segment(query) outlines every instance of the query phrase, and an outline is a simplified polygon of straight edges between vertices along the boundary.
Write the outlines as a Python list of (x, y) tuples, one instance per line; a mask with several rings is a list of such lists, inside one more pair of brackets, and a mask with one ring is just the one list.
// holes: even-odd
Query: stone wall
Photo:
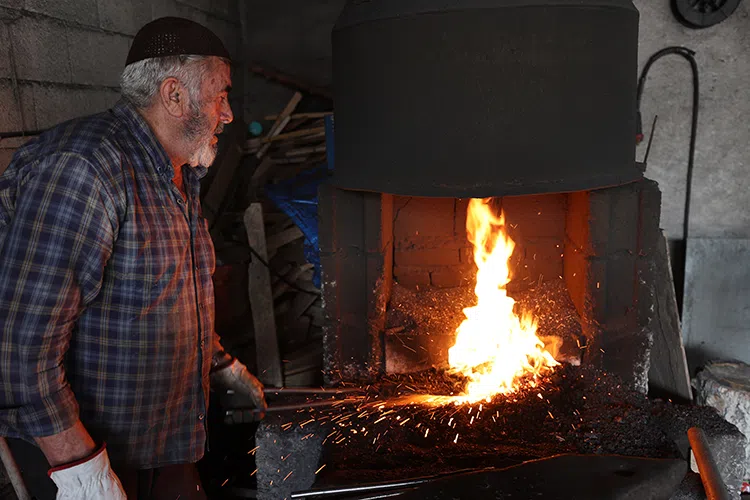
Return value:
[[(239, 1), (234, 0), (0, 0), (0, 133), (42, 130), (69, 119), (105, 110), (116, 102), (119, 96), (119, 78), (133, 37), (140, 27), (154, 19), (168, 15), (185, 17), (201, 23), (213, 30), (224, 42), (240, 69), (244, 53), (242, 43)], [(26, 138), (0, 139), (0, 173), (6, 168), (13, 153)], [(235, 70), (232, 103), (236, 113), (241, 115), (245, 75), (243, 70)]]

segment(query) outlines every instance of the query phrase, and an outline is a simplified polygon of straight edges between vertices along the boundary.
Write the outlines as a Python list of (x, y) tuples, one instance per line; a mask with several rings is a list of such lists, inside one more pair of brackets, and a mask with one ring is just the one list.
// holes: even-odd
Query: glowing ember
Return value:
[(466, 376), (470, 381), (462, 401), (475, 402), (484, 399), (488, 401), (496, 394), (513, 392), (517, 387), (517, 379), (526, 374), (539, 374), (559, 364), (546, 350), (544, 344), (536, 335), (536, 322), (529, 316), (519, 318), (513, 311), (514, 300), (507, 296), (505, 285), (510, 281), (508, 263), (515, 245), (506, 233), (503, 213), (498, 217), (492, 211), (489, 199), (472, 199), (469, 204), (466, 227), (468, 239), (474, 246), (474, 259), (478, 268), (475, 291), (478, 305), (464, 309), (465, 319), (458, 329), (455, 345), (449, 350), (449, 361), (451, 369)]

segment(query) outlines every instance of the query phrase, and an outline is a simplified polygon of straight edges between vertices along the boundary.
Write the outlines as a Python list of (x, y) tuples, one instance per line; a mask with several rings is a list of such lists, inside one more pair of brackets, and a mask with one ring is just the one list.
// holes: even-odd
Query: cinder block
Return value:
[(395, 263), (397, 266), (408, 267), (447, 266), (459, 264), (459, 251), (455, 249), (445, 248), (440, 249), (417, 250), (405, 251), (396, 250), (395, 254)]
[(18, 103), (12, 86), (9, 81), (0, 81), (0, 131), (16, 131), (22, 129)]
[(455, 200), (451, 198), (396, 197), (394, 203), (394, 234), (396, 242), (408, 242), (420, 237), (453, 237), (454, 231)]
[(96, 27), (98, 26), (97, 5), (97, 0), (26, 0), (25, 6), (27, 10), (39, 13), (56, 18)]
[[(176, 5), (177, 15), (194, 21), (206, 26), (208, 18), (208, 12), (210, 8), (204, 10), (189, 4), (184, 3), (180, 0), (176, 0)], [(208, 2), (211, 0), (206, 0), (204, 1)]]
[(394, 278), (400, 285), (408, 287), (413, 287), (428, 286), (430, 283), (430, 274), (426, 268), (410, 268), (394, 267)]
[(562, 240), (550, 239), (532, 239), (518, 242), (510, 261), (511, 277), (512, 281), (547, 281), (560, 278), (563, 273), (563, 264), (564, 246)]
[(91, 114), (102, 111), (99, 107), (101, 103), (100, 91), (88, 89), (69, 88), (55, 85), (48, 85), (34, 84), (34, 97), (38, 128), (45, 129), (74, 118)]
[(188, 5), (197, 9), (199, 9), (205, 12), (210, 12), (211, 8), (212, 0), (177, 0), (177, 2), (183, 4)]
[[(640, 218), (640, 183), (632, 183), (626, 185), (608, 189), (612, 198), (611, 202), (610, 223), (607, 246), (607, 255), (623, 252), (635, 254), (637, 250), (638, 233)], [(596, 235), (592, 234), (592, 238), (596, 239)]]
[(227, 18), (233, 19), (237, 19), (238, 14), (237, 2), (232, 0), (212, 0), (211, 5), (211, 10), (212, 14), (222, 17)]
[(14, 9), (19, 9), (19, 10), (23, 8), (23, 1), (25, 0), (0, 0), (0, 6), (9, 8)]
[(466, 234), (466, 223), (468, 207), (470, 200), (469, 198), (464, 198), (460, 199), (455, 199), (455, 219), (454, 228), (455, 236), (465, 238)]
[(152, 2), (148, 0), (132, 0), (125, 2), (118, 0), (97, 0), (99, 15), (99, 26), (103, 29), (134, 36), (140, 28), (147, 23), (152, 20)]
[(568, 209), (566, 217), (566, 235), (568, 240), (577, 248), (582, 251), (587, 251), (589, 248), (588, 227), (588, 223), (590, 207), (588, 202), (589, 196), (589, 191), (570, 193), (568, 196)]
[[(66, 30), (62, 24), (52, 20), (23, 17), (11, 26), (10, 33), (13, 45), (18, 78), (24, 80), (43, 81), (61, 83), (71, 83), (71, 75)], [(87, 55), (83, 54), (79, 56), (85, 59)]]
[(607, 258), (606, 263), (607, 283), (611, 284), (606, 289), (606, 299), (607, 309), (606, 318), (608, 322), (625, 322), (629, 325), (635, 327), (635, 319), (637, 314), (635, 301), (636, 297), (636, 255), (617, 254)]
[(151, 11), (152, 19), (157, 19), (162, 17), (175, 16), (179, 14), (177, 5), (176, 0), (151, 0)]
[(11, 161), (12, 157), (16, 150), (14, 149), (0, 149), (0, 176), (6, 170)]
[(641, 186), (640, 201), (640, 230), (641, 236), (639, 254), (641, 256), (648, 256), (656, 253), (661, 237), (660, 225), (661, 205), (662, 196), (657, 183), (647, 178), (640, 182)]
[(562, 239), (565, 233), (567, 206), (566, 194), (546, 194), (544, 195), (514, 196), (504, 197), (502, 201), (502, 209), (505, 215), (508, 232), (512, 239), (525, 238), (541, 238), (552, 237)]
[(10, 53), (10, 44), (9, 31), (7, 25), (4, 23), (0, 22), (0, 78), (11, 78), (12, 74), (12, 69)]
[(214, 16), (207, 16), (205, 26), (213, 31), (222, 41), (229, 52), (232, 59), (236, 61), (242, 59), (241, 48), (241, 36), (239, 23), (230, 22), (224, 19)]
[(453, 266), (449, 266), (433, 269), (430, 273), (430, 281), (433, 286), (440, 288), (452, 288), (462, 286), (468, 286), (474, 284), (476, 279), (476, 268), (466, 265), (457, 265)]
[(124, 67), (129, 47), (129, 38), (124, 36), (71, 28), (68, 33), (68, 43), (71, 56), (72, 82), (81, 84), (100, 85), (115, 87), (119, 86), (119, 77)]

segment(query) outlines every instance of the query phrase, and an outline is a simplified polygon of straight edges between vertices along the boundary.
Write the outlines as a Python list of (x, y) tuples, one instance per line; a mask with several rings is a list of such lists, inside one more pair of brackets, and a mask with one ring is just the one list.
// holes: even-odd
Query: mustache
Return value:
[(218, 127), (215, 130), (215, 135), (219, 135), (219, 134), (223, 133), (224, 129), (224, 124), (222, 123), (220, 123)]

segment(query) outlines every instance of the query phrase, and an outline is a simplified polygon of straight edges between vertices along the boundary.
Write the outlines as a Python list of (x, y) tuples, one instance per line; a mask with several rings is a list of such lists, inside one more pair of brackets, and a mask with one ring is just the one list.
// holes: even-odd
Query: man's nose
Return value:
[(231, 123), (233, 120), (233, 113), (230, 105), (228, 100), (226, 100), (222, 108), (220, 115), (220, 121), (225, 124)]

